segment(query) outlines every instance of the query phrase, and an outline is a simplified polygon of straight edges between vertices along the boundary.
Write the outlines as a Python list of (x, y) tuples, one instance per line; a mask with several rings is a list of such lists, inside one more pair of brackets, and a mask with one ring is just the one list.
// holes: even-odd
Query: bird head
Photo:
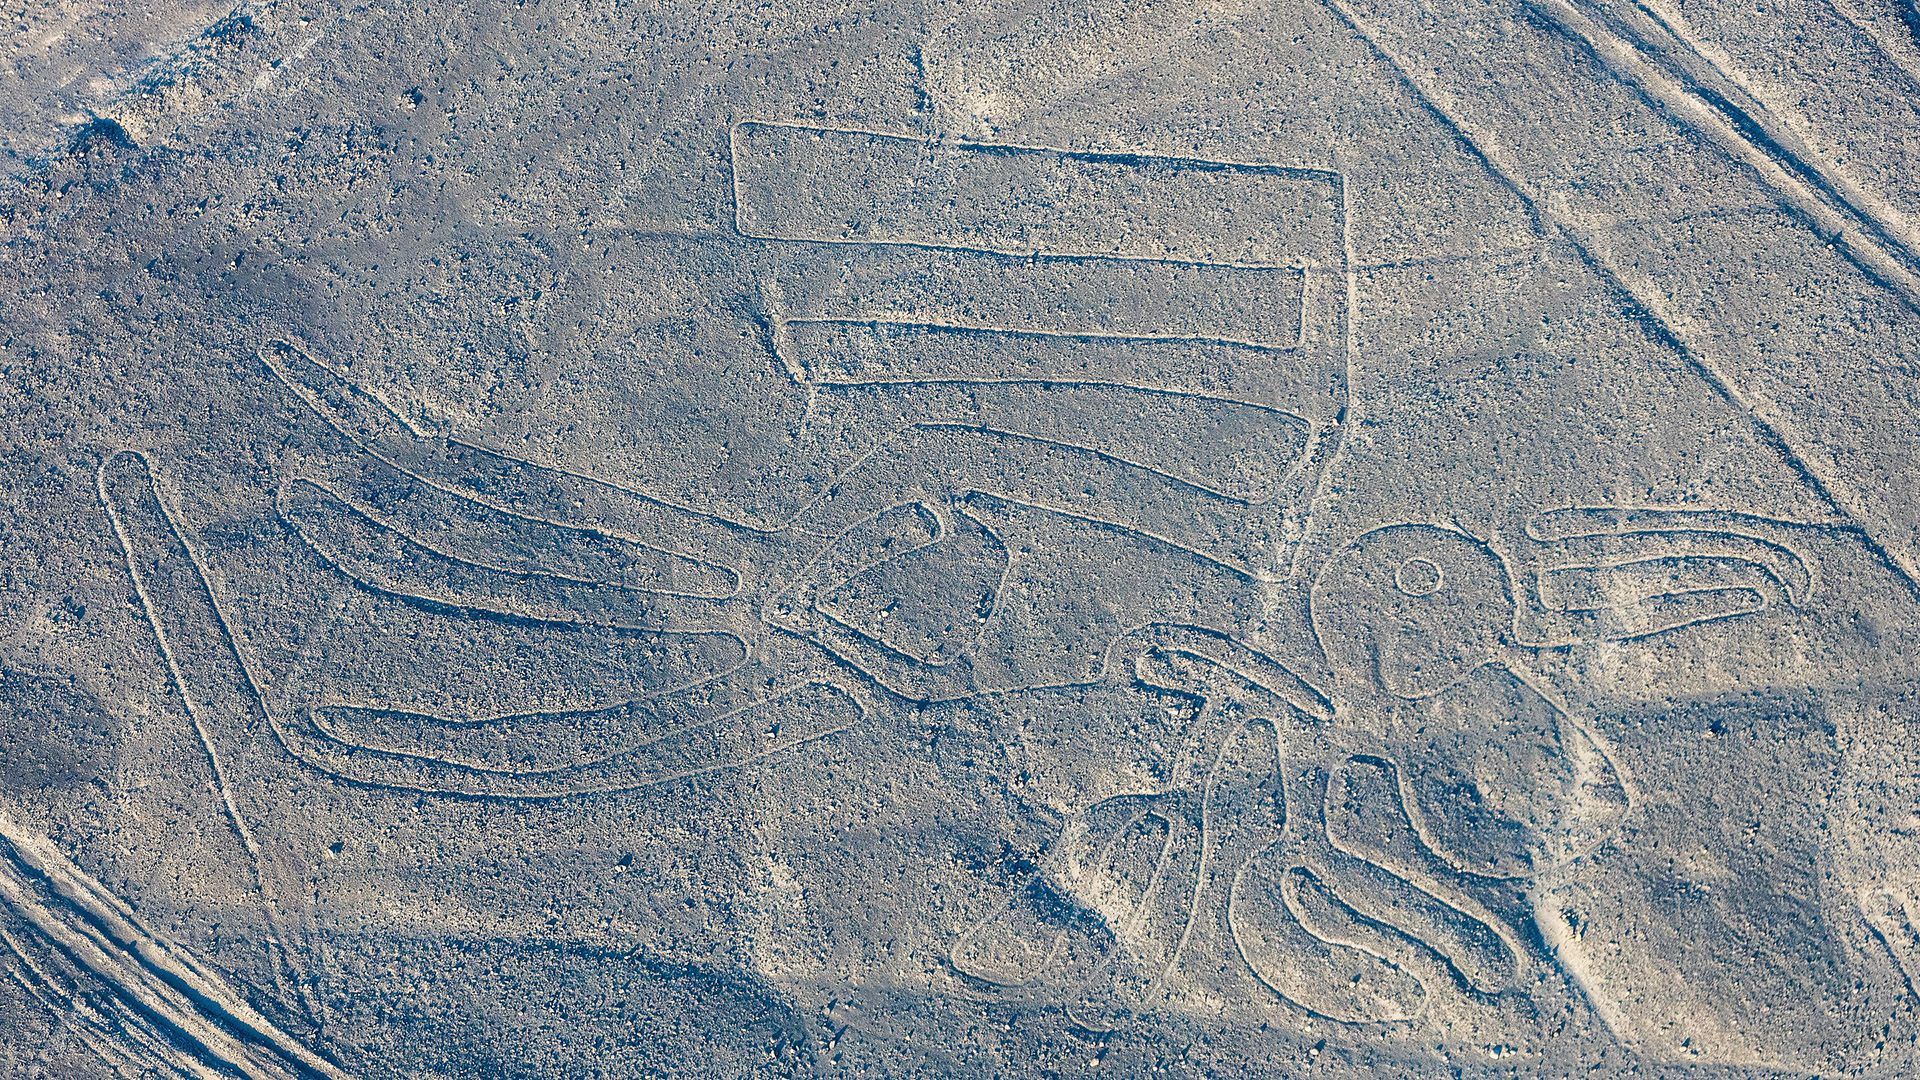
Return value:
[(1402, 524), (1370, 530), (1332, 560), (1314, 586), (1310, 603), (1313, 623), (1329, 662), (1343, 679), (1365, 678), (1395, 696), (1414, 700), (1439, 693), (1495, 659), (1511, 628), (1515, 610), (1511, 580), (1503, 560), (1482, 542), (1454, 530), (1427, 524)]

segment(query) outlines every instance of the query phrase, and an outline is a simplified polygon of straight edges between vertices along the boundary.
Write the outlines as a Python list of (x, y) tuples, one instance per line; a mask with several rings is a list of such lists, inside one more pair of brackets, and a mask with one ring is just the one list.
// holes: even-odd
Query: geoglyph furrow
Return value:
[(311, 1077), (343, 1079), (347, 1075), (262, 1016), (221, 979), (182, 950), (142, 927), (129, 909), (44, 840), (0, 816), (0, 901), (48, 942), (127, 1003), (157, 1024), (177, 1046), (199, 1057), (205, 1064), (250, 1078)]

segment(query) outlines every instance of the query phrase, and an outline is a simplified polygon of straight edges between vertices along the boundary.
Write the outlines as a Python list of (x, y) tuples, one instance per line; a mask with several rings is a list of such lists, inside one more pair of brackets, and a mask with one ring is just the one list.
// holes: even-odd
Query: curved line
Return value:
[[(515, 622), (688, 638), (725, 636), (739, 643), (744, 654), (752, 652), (746, 637), (725, 627), (724, 612), (716, 611), (713, 616), (724, 628), (678, 629), (663, 625), (587, 617), (574, 604), (548, 600), (541, 603), (565, 614), (535, 614), (509, 609), (513, 598), (478, 588), (463, 590), (456, 585), (444, 586), (445, 597), (406, 590), (415, 587), (381, 582), (350, 567), (349, 563), (377, 561), (317, 533), (284, 503), (288, 485), (281, 488), (276, 504), (277, 514), (312, 551), (332, 569), (368, 591), (420, 607)], [(457, 567), (468, 567), (483, 575), (495, 575), (530, 583), (543, 579), (626, 594), (640, 599), (664, 594), (596, 582), (578, 582), (545, 573), (494, 569), (435, 549), (364, 514), (322, 486), (303, 480), (296, 481), (338, 501), (348, 514), (358, 515), (376, 530), (396, 536), (401, 544)], [(721, 606), (739, 601), (675, 595), (671, 598)], [(667, 610), (647, 613), (667, 624), (676, 617), (668, 604)], [(458, 598), (466, 590), (482, 595)]]
[[(828, 500), (839, 483), (882, 454), (908, 432), (921, 427), (971, 427), (971, 424), (911, 423), (893, 431), (834, 475), (820, 493), (777, 523), (757, 524), (736, 520), (674, 502), (555, 465), (545, 465), (453, 437), (446, 438), (447, 445), (491, 457), (518, 468), (550, 473), (592, 487), (614, 492), (658, 507), (765, 537), (795, 527), (800, 520)], [(260, 350), (259, 356), (276, 377), (329, 427), (379, 461), (433, 490), (512, 516), (559, 528), (591, 532), (600, 531), (532, 515), (496, 502), (475, 491), (453, 486), (407, 467), (376, 442), (363, 438), (339, 424), (327, 409), (312, 401), (309, 389), (282, 370)], [(1252, 509), (1273, 505), (1272, 498), (1257, 502), (1239, 499), (1140, 463), (1086, 447), (1011, 431), (977, 428), (982, 431), (1083, 452), (1231, 504)], [(1215, 400), (1270, 411), (1301, 422), (1307, 427), (1305, 446), (1314, 447), (1325, 441), (1314, 422), (1290, 411), (1261, 403), (1167, 388), (1087, 381), (1088, 386), (1107, 386)], [(1166, 543), (1212, 561), (1219, 561), (1194, 549), (1141, 529), (1031, 502), (1031, 506), (1110, 525)], [(607, 532), (608, 537), (694, 561), (740, 578), (739, 570), (682, 552), (663, 549), (622, 533)], [(283, 341), (278, 341), (334, 379), (355, 390), (359, 388)], [(1283, 484), (1298, 474), (1308, 463), (1296, 459), (1279, 481)], [(1081, 385), (1078, 380), (1010, 380), (1014, 385), (1031, 382)], [(1233, 568), (1254, 579), (1277, 584), (1285, 578), (1252, 574)], [(991, 380), (956, 380), (959, 384)]]
[[(540, 517), (495, 502), (476, 490), (458, 488), (422, 474), (400, 463), (380, 446), (378, 438), (365, 437), (340, 424), (331, 409), (315, 401), (315, 390), (268, 358), (268, 347), (281, 346), (352, 392), (377, 400), (367, 391), (283, 339), (275, 339), (255, 354), (275, 377), (325, 425), (378, 460), (434, 490), (490, 508), (497, 512), (561, 528), (581, 529), (578, 525)], [(727, 518), (708, 510), (701, 510), (556, 465), (545, 465), (502, 451), (448, 436), (444, 441), (450, 446), (492, 457), (520, 468), (562, 476), (593, 488), (605, 489), (656, 507), (717, 523), (730, 528), (763, 535), (779, 531), (777, 527), (769, 528)], [(658, 547), (637, 537), (607, 530), (606, 536), (706, 565), (718, 571), (738, 574), (737, 569), (683, 552)], [(429, 442), (429, 436), (415, 435), (417, 442)], [(414, 429), (402, 420), (402, 427), (411, 433)]]
[[(914, 655), (882, 641), (835, 612), (828, 601), (817, 598), (811, 608), (821, 617), (878, 649), (913, 665), (942, 669), (956, 666), (979, 640), (1001, 609), (1000, 604), (1006, 582), (1013, 569), (1011, 550), (1001, 535), (962, 505), (951, 510), (971, 522), (991, 539), (1004, 556), (992, 588), (992, 603), (978, 626), (959, 650), (954, 661), (938, 663)], [(842, 579), (843, 584), (871, 570), (932, 547), (953, 533), (936, 509), (924, 503), (906, 504), (921, 507), (935, 520), (937, 528), (934, 537), (927, 542), (863, 565)], [(842, 532), (841, 536), (862, 524), (876, 520), (881, 515), (874, 515)]]
[[(1277, 986), (1261, 971), (1248, 954), (1239, 920), (1238, 907), (1231, 902), (1231, 897), (1239, 893), (1243, 882), (1255, 861), (1276, 844), (1271, 844), (1256, 853), (1236, 870), (1229, 885), (1229, 900), (1227, 908), (1227, 924), (1235, 951), (1248, 973), (1278, 999), (1312, 1017), (1349, 1028), (1372, 1028), (1409, 1026), (1424, 1013), (1429, 996), (1422, 986), (1422, 1007), (1414, 1016), (1403, 1019), (1375, 1020), (1350, 1020), (1325, 1013), (1302, 1002)], [(1295, 923), (1303, 933), (1325, 944), (1331, 945), (1311, 933), (1295, 918)], [(1291, 918), (1294, 913), (1282, 895), (1281, 903)]]
[(641, 741), (601, 757), (548, 768), (518, 769), (483, 766), (423, 753), (388, 748), (344, 737), (320, 722), (320, 709), (309, 709), (309, 724), (326, 740), (352, 751), (385, 758), (421, 762), (436, 770), (456, 771), (481, 776), (509, 778), (550, 778), (604, 768), (643, 754), (667, 740), (708, 730), (727, 721), (794, 697), (809, 688), (818, 686), (841, 690), (836, 684), (819, 679), (805, 679), (786, 689), (730, 710), (676, 728), (657, 737)]
[(780, 697), (759, 699), (744, 706), (700, 719), (650, 737), (627, 743), (623, 748), (598, 758), (545, 769), (513, 770), (476, 765), (358, 740), (342, 733), (343, 727), (332, 719), (346, 712), (375, 713), (423, 721), (445, 729), (448, 735), (477, 730), (499, 732), (503, 725), (551, 726), (573, 719), (592, 721), (603, 717), (613, 721), (619, 714), (643, 711), (640, 707), (712, 687), (732, 678), (747, 666), (749, 660), (695, 682), (671, 687), (604, 708), (558, 710), (476, 718), (456, 718), (386, 706), (367, 706), (337, 703), (316, 704), (308, 707), (308, 725), (332, 741), (355, 749), (401, 757), (460, 765), (485, 771), (517, 775), (534, 775), (584, 768), (634, 752), (642, 751), (663, 741), (688, 732), (701, 730), (717, 722)]
[[(1622, 824), (1641, 804), (1636, 785), (1611, 742), (1589, 724), (1583, 716), (1564, 702), (1552, 688), (1516, 660), (1503, 660), (1501, 665), (1515, 678), (1549, 704), (1563, 721), (1567, 722), (1583, 735), (1601, 756), (1612, 771), (1628, 804), (1619, 817)], [(1605, 843), (1609, 837), (1595, 842), (1592, 846), (1571, 856), (1569, 862), (1577, 860)]]
[(1011, 506), (1031, 509), (1138, 537), (1184, 553), (1248, 581), (1265, 584), (1279, 584), (1283, 579), (1254, 572), (1202, 551), (1140, 527), (1096, 516), (1083, 511), (1049, 504), (1025, 497), (1017, 497), (981, 488), (971, 488), (959, 493), (962, 500), (977, 496)]
[[(1409, 885), (1441, 906), (1452, 910), (1487, 929), (1507, 952), (1517, 981), (1525, 974), (1527, 955), (1523, 943), (1506, 922), (1467, 892), (1450, 889), (1431, 874), (1416, 867), (1389, 865), (1362, 851), (1341, 843), (1326, 826), (1324, 805), (1320, 819), (1326, 842), (1332, 850), (1376, 868)], [(1370, 752), (1349, 755), (1342, 767), (1357, 760), (1384, 765), (1393, 780), (1401, 814), (1407, 821), (1410, 832), (1430, 857), (1457, 874), (1479, 876), (1455, 866), (1431, 842), (1420, 820), (1415, 817), (1417, 803), (1409, 783), (1405, 779), (1406, 771), (1398, 760), (1384, 753)], [(1442, 954), (1442, 960), (1458, 972), (1458, 966)], [(1331, 795), (1323, 792), (1323, 800)]]
[(1351, 905), (1334, 891), (1320, 870), (1304, 862), (1296, 862), (1285, 872), (1290, 881), (1282, 882), (1279, 889), (1281, 902), (1306, 934), (1332, 948), (1345, 948), (1369, 957), (1402, 976), (1419, 989), (1419, 1005), (1410, 1016), (1396, 1020), (1362, 1021), (1374, 1025), (1399, 1022), (1412, 1023), (1425, 1014), (1435, 996), (1418, 974), (1378, 947), (1371, 947), (1363, 941), (1337, 941), (1317, 932), (1309, 925), (1311, 919), (1301, 910), (1304, 905), (1295, 899), (1295, 895), (1311, 888), (1320, 892), (1322, 901), (1339, 913), (1380, 939), (1411, 938), (1403, 930), (1371, 918)]
[(1657, 531), (1735, 531), (1728, 529), (1693, 529), (1682, 525), (1619, 529), (1596, 528), (1587, 532), (1555, 532), (1539, 528), (1550, 519), (1571, 518), (1586, 519), (1599, 515), (1627, 515), (1638, 517), (1711, 520), (1724, 519), (1790, 528), (1842, 529), (1857, 532), (1858, 526), (1843, 516), (1802, 520), (1781, 518), (1734, 509), (1691, 506), (1571, 504), (1532, 512), (1524, 523), (1529, 538), (1548, 542), (1575, 536), (1612, 535), (1621, 532)]
[[(1108, 649), (1109, 656), (1131, 636), (1145, 630), (1167, 635), (1154, 641), (1155, 647), (1185, 653), (1221, 668), (1280, 699), (1310, 719), (1324, 723), (1332, 720), (1334, 715), (1331, 701), (1303, 678), (1280, 662), (1225, 632), (1205, 627), (1173, 623), (1152, 623), (1117, 636)], [(1265, 674), (1256, 674), (1221, 653), (1238, 655), (1251, 662), (1250, 668), (1265, 668)], [(1288, 684), (1285, 690), (1271, 681), (1276, 673)], [(1225, 647), (1221, 652), (1198, 651), (1208, 645)], [(1189, 687), (1163, 687), (1177, 691), (1193, 692)]]
[[(1216, 828), (1211, 809), (1219, 787), (1221, 767), (1234, 743), (1244, 733), (1253, 729), (1255, 723), (1266, 723), (1276, 749), (1279, 744), (1278, 730), (1270, 722), (1249, 721), (1234, 727), (1220, 744), (1209, 765), (1200, 798), (1199, 854), (1195, 866), (1195, 884), (1181, 932), (1162, 969), (1151, 984), (1156, 988), (1172, 980), (1202, 916), (1201, 907), (1209, 882), (1210, 864), (1213, 860)], [(1282, 805), (1278, 808), (1283, 822), (1290, 808)], [(1226, 895), (1221, 902), (1231, 904), (1231, 881)], [(1276, 756), (1274, 763), (1277, 777), (1279, 762)]]
[[(1849, 532), (1860, 536), (1865, 531), (1843, 517), (1802, 522), (1731, 510), (1684, 508), (1569, 506), (1530, 514), (1523, 526), (1528, 538), (1545, 545), (1575, 540), (1635, 536), (1720, 536), (1737, 538), (1780, 553), (1788, 563), (1798, 567), (1805, 579), (1795, 603), (1803, 602), (1819, 585), (1817, 562), (1785, 541), (1758, 532), (1763, 527)], [(1577, 524), (1599, 514), (1638, 518), (1646, 523), (1623, 522), (1619, 528)], [(1569, 520), (1569, 527), (1557, 530), (1546, 528), (1550, 520)], [(1795, 586), (1773, 574), (1791, 597)], [(1716, 521), (1732, 521), (1733, 526), (1707, 524)], [(1700, 520), (1700, 526), (1687, 525), (1687, 518)]]
[[(724, 593), (693, 592), (631, 584), (621, 581), (580, 577), (548, 569), (530, 570), (508, 567), (444, 550), (420, 538), (385, 516), (322, 482), (303, 476), (295, 476), (281, 485), (282, 492), (293, 485), (305, 485), (314, 488), (352, 513), (401, 538), (404, 542), (447, 561), (503, 576), (544, 578), (581, 586), (696, 600), (724, 601), (738, 597), (741, 580), (738, 574), (725, 567), (708, 565), (701, 560), (574, 526), (542, 521), (524, 515), (500, 513), (568, 532), (631, 543), (666, 556), (680, 559), (724, 573), (734, 580), (734, 589)], [(288, 517), (280, 505), (276, 509), (284, 521)]]
[[(631, 792), (743, 767), (779, 753), (817, 742), (856, 727), (867, 718), (867, 712), (854, 695), (832, 682), (813, 683), (840, 691), (854, 707), (856, 715), (842, 723), (811, 732), (802, 738), (774, 744), (738, 760), (720, 761), (644, 779), (555, 788), (512, 786), (505, 790), (383, 779), (333, 763), (341, 757), (365, 756), (394, 759), (381, 751), (342, 745), (337, 754), (317, 753), (309, 747), (288, 745), (287, 750), (306, 766), (348, 785), (375, 790), (401, 792), (480, 801), (507, 802), (550, 802), (564, 799)], [(606, 772), (606, 766), (620, 764), (619, 757), (583, 767), (582, 772)], [(454, 765), (429, 771), (465, 771)], [(476, 779), (491, 775), (479, 772)], [(502, 775), (502, 781), (517, 778)]]
[[(1677, 598), (1732, 594), (1742, 594), (1754, 598), (1751, 605), (1704, 613), (1675, 613), (1643, 629), (1631, 630), (1624, 626), (1616, 631), (1603, 631), (1604, 641), (1624, 643), (1640, 641), (1685, 628), (1764, 612), (1772, 607), (1764, 590), (1748, 586), (1730, 585), (1671, 590), (1648, 597), (1624, 608), (1618, 605), (1553, 609), (1554, 613), (1582, 617), (1592, 617), (1611, 611), (1617, 618), (1634, 608), (1647, 608), (1655, 601)], [(1592, 639), (1576, 636), (1538, 640), (1523, 640), (1516, 631), (1512, 644), (1519, 649), (1540, 650), (1567, 648), (1586, 643)]]

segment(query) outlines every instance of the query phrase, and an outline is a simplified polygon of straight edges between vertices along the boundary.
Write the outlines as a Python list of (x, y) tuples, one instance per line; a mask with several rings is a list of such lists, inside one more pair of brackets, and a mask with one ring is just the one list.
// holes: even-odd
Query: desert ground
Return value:
[(0, 1077), (1914, 1077), (1920, 1066), (1920, 15), (1912, 0), (1140, 0), (1021, 2), (42, 0), (0, 10)]

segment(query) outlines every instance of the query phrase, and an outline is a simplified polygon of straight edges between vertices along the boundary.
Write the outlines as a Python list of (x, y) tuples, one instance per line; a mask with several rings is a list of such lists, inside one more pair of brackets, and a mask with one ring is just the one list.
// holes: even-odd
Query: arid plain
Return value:
[(6, 7), (0, 86), (0, 1077), (1913, 1077), (1920, 1064), (1920, 15), (1912, 0), (1117, 0), (1111, 3), (45, 2)]

